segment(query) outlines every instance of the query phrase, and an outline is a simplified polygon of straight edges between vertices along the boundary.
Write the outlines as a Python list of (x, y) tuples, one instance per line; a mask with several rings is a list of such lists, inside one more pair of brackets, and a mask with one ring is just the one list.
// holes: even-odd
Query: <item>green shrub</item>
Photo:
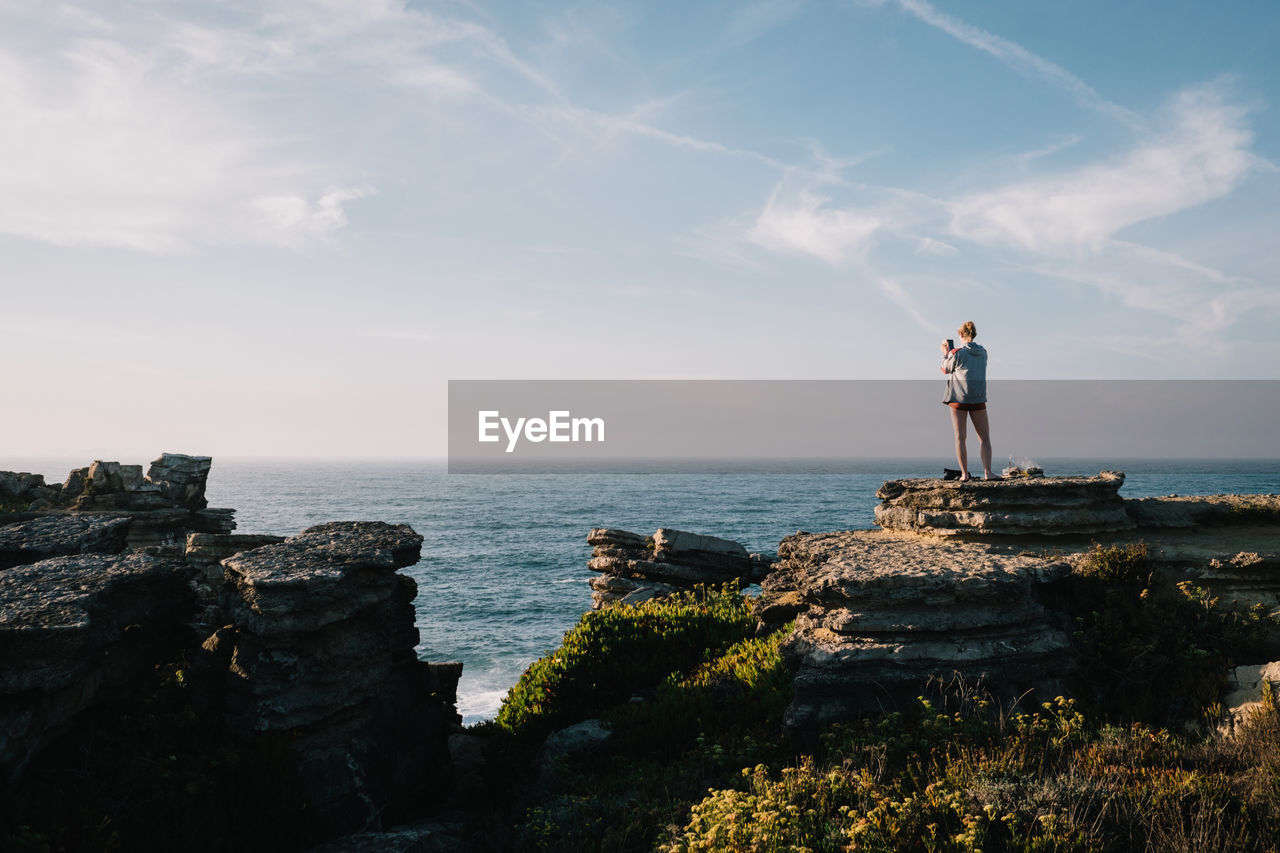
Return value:
[(861, 720), (827, 733), (822, 759), (804, 758), (779, 772), (760, 765), (744, 771), (734, 785), (710, 791), (661, 849), (673, 853), (689, 851), (987, 851), (1116, 851), (1144, 850), (1276, 851), (1280, 825), (1280, 711), (1272, 694), (1236, 731), (1197, 738), (1138, 723), (1130, 726), (1101, 725), (1081, 712), (1073, 701), (1059, 698), (1029, 713), (1007, 714), (982, 701), (967, 702), (960, 712), (947, 712), (924, 700), (908, 712)]
[(1263, 626), (1266, 616), (1258, 609), (1244, 613), (1223, 610), (1207, 591), (1188, 582), (1172, 584), (1151, 566), (1145, 544), (1124, 546), (1095, 546), (1065, 585), (1065, 608), (1074, 619), (1073, 648), (1076, 666), (1070, 677), (1071, 689), (1090, 709), (1116, 719), (1175, 723), (1198, 719), (1221, 694), (1227, 669), (1235, 663), (1268, 657)]
[(681, 677), (752, 633), (755, 623), (745, 598), (733, 588), (699, 590), (647, 601), (635, 606), (617, 605), (584, 614), (576, 626), (566, 633), (560, 648), (531, 665), (505, 699), (496, 718), (496, 726), (521, 738), (538, 739), (550, 732), (598, 714), (615, 705), (629, 700), (635, 692), (655, 688), (669, 677)]
[(513, 840), (505, 846), (538, 851), (650, 851), (668, 826), (685, 821), (689, 807), (711, 787), (727, 785), (744, 765), (782, 762), (785, 753), (781, 735), (781, 715), (790, 701), (792, 675), (779, 649), (789, 629), (766, 636), (742, 638), (698, 666), (671, 673), (640, 702), (623, 701), (599, 713), (611, 726), (614, 734), (604, 749), (567, 758), (544, 795), (518, 819)]

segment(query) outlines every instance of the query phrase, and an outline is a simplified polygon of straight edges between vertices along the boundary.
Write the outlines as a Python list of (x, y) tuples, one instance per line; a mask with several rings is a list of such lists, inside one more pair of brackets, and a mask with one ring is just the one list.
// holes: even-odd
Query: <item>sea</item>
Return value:
[[(551, 651), (590, 606), (587, 533), (593, 527), (612, 526), (647, 535), (662, 526), (738, 540), (750, 551), (773, 554), (781, 538), (797, 531), (871, 529), (876, 489), (887, 479), (939, 476), (948, 459), (898, 459), (760, 462), (734, 465), (683, 463), (645, 473), (449, 474), (443, 460), (276, 460), (215, 458), (206, 493), (211, 506), (236, 508), (237, 532), (291, 535), (311, 525), (333, 520), (376, 520), (409, 524), (424, 537), (421, 562), (405, 570), (418, 584), (416, 611), (422, 660), (463, 662), (457, 707), (468, 725), (494, 717), (507, 691), (532, 662)], [(1088, 475), (1106, 469), (1126, 472), (1122, 496), (1280, 493), (1280, 460), (1129, 460), (1037, 459), (1048, 475)], [(56, 483), (85, 461), (0, 459), (0, 470), (33, 471)]]

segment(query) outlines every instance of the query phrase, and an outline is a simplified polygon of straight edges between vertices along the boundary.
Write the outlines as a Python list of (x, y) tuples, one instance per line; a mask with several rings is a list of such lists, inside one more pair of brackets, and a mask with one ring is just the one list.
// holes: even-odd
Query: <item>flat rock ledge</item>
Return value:
[(139, 553), (122, 556), (88, 554), (58, 557), (0, 571), (0, 704), (0, 777), (15, 780), (32, 757), (84, 709), (129, 688), (158, 662), (194, 606), (194, 597), (187, 584), (186, 571), (179, 565)]
[(87, 553), (120, 554), (126, 547), (131, 519), (106, 516), (80, 515), (51, 515), (0, 527), (0, 570), (56, 557)]
[(799, 533), (782, 540), (774, 570), (765, 580), (756, 611), (764, 627), (776, 627), (795, 617), (796, 626), (782, 648), (797, 669), (795, 697), (783, 720), (790, 731), (813, 732), (825, 724), (896, 706), (919, 695), (931, 679), (951, 680), (958, 672), (971, 684), (980, 681), (998, 695), (1017, 695), (1030, 688), (1053, 689), (1069, 637), (1050, 625), (1050, 617), (1034, 596), (1035, 587), (1065, 576), (1071, 569), (1067, 560), (999, 551), (985, 543), (929, 539), (913, 534), (884, 531), (850, 531), (818, 534)]
[(1126, 511), (1125, 502), (1117, 493), (1124, 482), (1123, 472), (1104, 471), (1095, 477), (1050, 477), (993, 481), (972, 480), (964, 482), (935, 479), (888, 480), (876, 493), (882, 502), (875, 510), (875, 523), (885, 529), (917, 532), (935, 536), (1034, 536), (1101, 533), (1133, 529), (1137, 524)]
[(379, 829), (381, 812), (401, 799), (445, 780), (448, 759), (446, 706), (432, 695), (433, 672), (414, 653), (419, 639), (412, 602), (418, 588), (412, 579), (396, 571), (419, 561), (422, 538), (408, 526), (373, 522), (335, 522), (312, 527), (293, 537), (224, 558), (226, 610), (234, 624), (209, 638), (204, 649), (229, 667), (225, 714), (232, 728), (246, 732), (285, 732), (299, 762), (299, 782), (324, 836)]
[(667, 595), (699, 585), (719, 585), (736, 581), (744, 585), (762, 579), (770, 568), (771, 558), (749, 552), (740, 543), (726, 539), (667, 528), (659, 528), (650, 538), (615, 528), (595, 528), (588, 533), (587, 542), (594, 547), (587, 567), (601, 575), (588, 581), (593, 590), (592, 607), (598, 609), (612, 603), (636, 604), (657, 596)]

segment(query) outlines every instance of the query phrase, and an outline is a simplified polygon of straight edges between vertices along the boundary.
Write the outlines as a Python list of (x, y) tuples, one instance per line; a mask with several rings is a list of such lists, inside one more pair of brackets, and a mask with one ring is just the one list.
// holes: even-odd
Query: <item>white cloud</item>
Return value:
[(296, 247), (318, 238), (322, 239), (348, 224), (344, 206), (345, 202), (371, 195), (372, 191), (366, 188), (336, 188), (324, 192), (315, 201), (296, 195), (259, 196), (248, 203), (254, 213), (254, 235), (257, 241)]
[(954, 246), (950, 244), (940, 240), (925, 236), (919, 236), (917, 240), (916, 254), (943, 255), (951, 255), (957, 253), (958, 249)]
[(878, 217), (854, 211), (826, 207), (828, 199), (805, 192), (793, 203), (780, 202), (776, 191), (749, 232), (749, 239), (769, 250), (811, 255), (834, 265), (842, 264), (847, 258), (864, 250), (882, 223)]
[(898, 280), (881, 276), (877, 280), (877, 285), (885, 295), (902, 309), (922, 328), (933, 333), (942, 326), (926, 318), (918, 308), (915, 302)]
[(1033, 179), (962, 197), (953, 203), (952, 234), (984, 244), (1009, 245), (1036, 252), (1097, 251), (1113, 234), (1135, 223), (1177, 212), (1227, 194), (1240, 183), (1255, 159), (1248, 149), (1252, 141), (1245, 110), (1227, 103), (1219, 87), (1209, 86), (1186, 91), (1176, 97), (1171, 108), (1172, 126), (1167, 132), (1141, 144), (1115, 162), (1090, 166), (1055, 176)]

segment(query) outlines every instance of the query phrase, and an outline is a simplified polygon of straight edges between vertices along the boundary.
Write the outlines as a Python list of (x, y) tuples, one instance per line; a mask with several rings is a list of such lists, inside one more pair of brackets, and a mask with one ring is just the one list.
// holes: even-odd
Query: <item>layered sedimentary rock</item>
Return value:
[(933, 479), (889, 480), (876, 492), (883, 502), (875, 509), (875, 522), (883, 528), (946, 536), (1037, 535), (1088, 534), (1126, 530), (1136, 527), (1117, 492), (1125, 480), (1122, 472), (1103, 471), (1097, 477), (1050, 477), (993, 481), (972, 480), (964, 482)]
[(797, 625), (783, 648), (796, 667), (795, 698), (786, 715), (787, 727), (808, 732), (822, 724), (888, 706), (917, 695), (932, 677), (951, 678), (957, 671), (970, 681), (980, 680), (999, 693), (1052, 685), (1069, 639), (1064, 632), (1050, 626), (1048, 616), (1033, 594), (1036, 587), (1065, 575), (1071, 569), (1066, 561), (999, 552), (982, 542), (924, 540), (914, 535), (877, 531), (799, 534), (783, 539), (774, 571), (765, 579), (756, 614), (773, 628), (794, 616)]
[(1125, 500), (1125, 510), (1139, 528), (1190, 528), (1206, 526), (1265, 525), (1280, 525), (1280, 495), (1212, 495), (1208, 496), (1173, 496)]
[(125, 549), (131, 519), (122, 518), (76, 515), (50, 515), (0, 527), (0, 570), (59, 556), (90, 553), (117, 554)]
[(230, 534), (192, 533), (187, 536), (184, 557), (186, 564), (200, 571), (208, 580), (219, 583), (223, 580), (224, 572), (222, 561), (239, 553), (283, 541), (285, 537), (265, 534)]
[(141, 465), (124, 465), (115, 461), (96, 461), (88, 466), (72, 470), (61, 487), (46, 486), (41, 475), (0, 471), (0, 511), (8, 511), (11, 520), (24, 520), (33, 516), (64, 514), (105, 516), (129, 519), (127, 547), (146, 548), (172, 556), (180, 556), (189, 532), (228, 534), (235, 528), (234, 509), (208, 508), (204, 490), (211, 465), (210, 457), (165, 453), (151, 464), (145, 477)]
[(431, 675), (414, 654), (419, 637), (412, 604), (417, 584), (396, 570), (418, 562), (422, 538), (407, 526), (372, 522), (336, 522), (309, 528), (299, 535), (224, 559), (228, 586), (226, 607), (234, 626), (209, 639), (206, 650), (230, 662), (225, 714), (233, 728), (245, 732), (285, 732), (299, 762), (299, 783), (326, 835), (378, 827), (382, 809), (440, 779), (447, 760), (445, 706), (431, 696)]
[(89, 554), (59, 557), (0, 571), (0, 706), (0, 774), (9, 779), (15, 778), (33, 755), (79, 713), (91, 705), (127, 689), (175, 648), (193, 603), (183, 567), (142, 554), (119, 556)]
[(1261, 605), (1274, 614), (1280, 612), (1280, 554), (1271, 553), (1266, 555), (1250, 552), (1243, 552), (1226, 559), (1211, 559), (1208, 564), (1190, 572), (1191, 577), (1197, 584), (1206, 588), (1229, 607), (1240, 608)]
[(205, 494), (207, 478), (211, 467), (211, 457), (168, 453), (162, 453), (161, 457), (151, 463), (145, 481), (156, 487), (163, 498), (175, 504), (194, 510), (204, 509), (207, 505)]
[[(43, 475), (24, 472), (0, 471), (0, 511), (19, 511), (33, 508), (38, 509), (51, 505), (59, 496), (60, 490), (56, 487), (46, 485)], [(41, 506), (31, 507), (38, 502)]]
[(586, 539), (594, 548), (587, 567), (602, 574), (589, 581), (593, 591), (593, 609), (615, 602), (631, 604), (699, 585), (717, 585), (735, 581), (745, 584), (763, 578), (769, 569), (771, 561), (762, 555), (749, 553), (741, 544), (730, 540), (661, 527), (649, 538), (627, 531), (611, 528), (594, 528)]
[(141, 466), (98, 461), (86, 468), (72, 470), (62, 488), (59, 503), (78, 513), (112, 514), (133, 519), (129, 537), (129, 547), (160, 549), (175, 555), (181, 554), (188, 532), (227, 534), (235, 528), (234, 509), (208, 508), (205, 493), (207, 477), (211, 467), (211, 457), (165, 453), (152, 462), (144, 478)]

